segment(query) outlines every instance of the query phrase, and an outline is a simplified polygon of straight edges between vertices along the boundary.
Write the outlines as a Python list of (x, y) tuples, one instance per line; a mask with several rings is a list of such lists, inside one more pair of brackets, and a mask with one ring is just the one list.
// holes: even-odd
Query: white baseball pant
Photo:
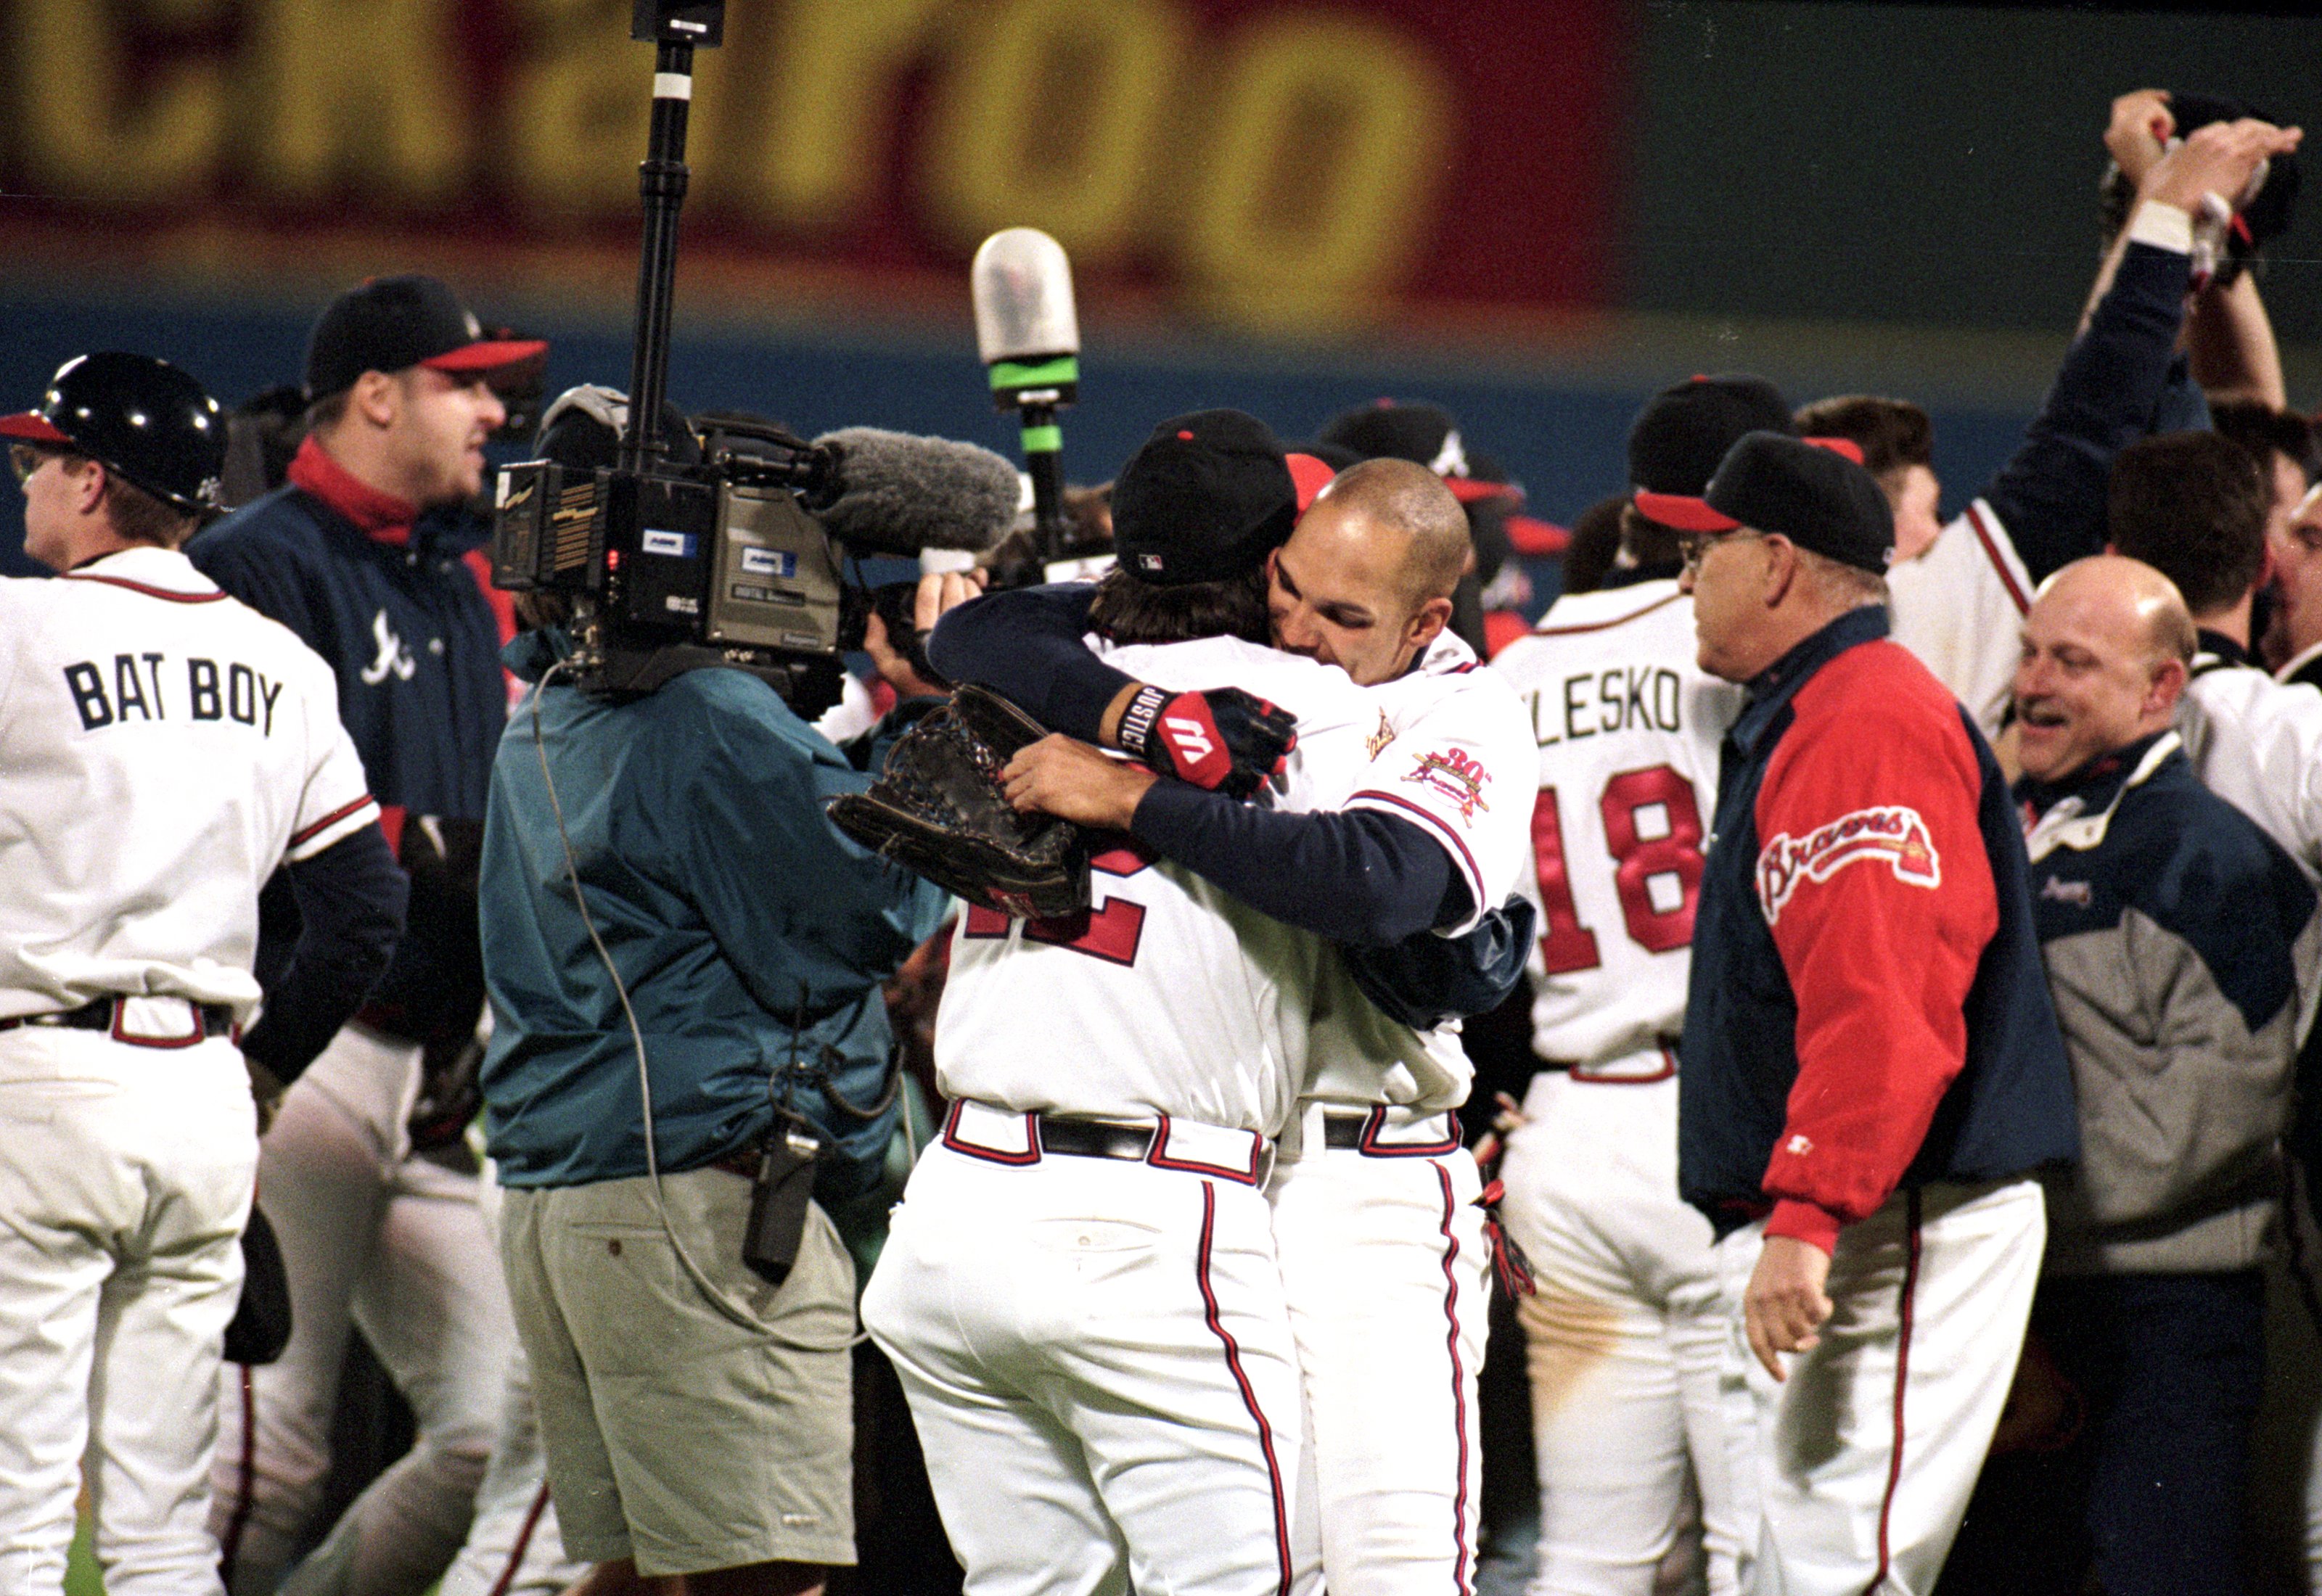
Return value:
[(0, 1034), (0, 1590), (47, 1596), (61, 1591), (85, 1465), (105, 1588), (115, 1596), (195, 1596), (219, 1591), (216, 1546), (206, 1528), (222, 1337), (238, 1300), (242, 1268), (238, 1239), (250, 1208), (257, 1155), (255, 1117), (242, 1057), (230, 1040), (187, 1032), (188, 1006), (179, 999), (136, 999), (123, 1004), (125, 1024), (137, 1034), (193, 1036), (193, 1044), (169, 1049), (117, 1044), (103, 1033), (26, 1026)]
[(1742, 1300), (1763, 1242), (1762, 1220), (1725, 1236), (1715, 1248), (1729, 1317), (1724, 1390), (1739, 1496), (1754, 1493), (1759, 1531), (1754, 1555), (1746, 1547), (1741, 1588), (1751, 1596), (1926, 1596), (1933, 1591), (1988, 1448), (2016, 1371), (2045, 1244), (2044, 1198), (2034, 1179), (1979, 1185), (1939, 1184), (1896, 1194), (1872, 1216), (1841, 1231), (1825, 1290), (1834, 1307), (1812, 1351), (1786, 1356), (1787, 1380), (1777, 1385), (1748, 1349)]
[[(486, 1472), (476, 1494), (473, 1518), (467, 1538), (438, 1587), (438, 1596), (552, 1596), (580, 1580), (591, 1565), (565, 1555), (554, 1505), (547, 1489), (545, 1462), (528, 1360), (518, 1339), (510, 1354), (499, 1425)], [(487, 1231), (497, 1245), (502, 1192), (488, 1163), (478, 1199)]]
[(1544, 1070), (1534, 1076), (1523, 1106), (1528, 1121), (1507, 1136), (1500, 1215), (1531, 1264), (1539, 1290), (1516, 1304), (1527, 1337), (1542, 1518), (1532, 1596), (1646, 1596), (1697, 1516), (1708, 1591), (1732, 1596), (1743, 1527), (1732, 1490), (1719, 1394), (1728, 1323), (1707, 1219), (1677, 1196), (1677, 1078), (1659, 1047), (1581, 1072)]
[(1295, 1579), (1287, 1499), (1301, 1460), (1297, 1370), (1253, 1133), (1170, 1122), (1157, 1165), (1038, 1152), (1025, 1118), (964, 1104), (916, 1166), (862, 1305), (864, 1323), (901, 1378), (946, 1533), (964, 1565), (970, 1596), (1124, 1596), (1129, 1590), (1223, 1596), (1286, 1596)]
[[(1476, 1379), (1484, 1356), (1489, 1267), (1477, 1172), (1449, 1115), (1428, 1115), (1413, 1125), (1385, 1109), (1329, 1108), (1317, 1102), (1302, 1110), (1301, 1158), (1277, 1164), (1271, 1188), (1275, 1237), (1303, 1388), (1322, 1575), (1332, 1596), (1383, 1596), (1423, 1591), (1455, 1596), (1474, 1590), (1480, 1455)], [(1339, 1120), (1360, 1146), (1330, 1149), (1325, 1120)]]
[(285, 1596), (416, 1596), (442, 1574), (465, 1538), (498, 1419), (514, 1332), (500, 1266), (477, 1207), (478, 1179), (409, 1152), (407, 1120), (419, 1085), (420, 1048), (351, 1023), (292, 1087), (260, 1151), (259, 1181), (283, 1253), (292, 1298), (293, 1337), (276, 1364), (224, 1370), (222, 1441), (215, 1467), (212, 1524), (225, 1552), (227, 1585), (238, 1596), (262, 1596), (276, 1590), (319, 1499), (330, 1466), (329, 1434), (350, 1327), (357, 1325), (414, 1410), (419, 1433), (412, 1450), (369, 1486), (284, 1588)]

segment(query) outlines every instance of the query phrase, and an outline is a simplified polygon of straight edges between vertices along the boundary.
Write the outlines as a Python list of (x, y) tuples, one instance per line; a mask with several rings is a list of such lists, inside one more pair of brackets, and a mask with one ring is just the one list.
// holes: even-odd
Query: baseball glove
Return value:
[(1015, 917), (1050, 918), (1073, 915), (1090, 907), (1088, 848), (1080, 827), (1047, 815), (1017, 813), (1004, 796), (1002, 771), (1015, 752), (1047, 734), (1044, 728), (1008, 700), (979, 687), (967, 686), (896, 740), (879, 779), (863, 794), (842, 795), (828, 805), (829, 818), (847, 835), (970, 902)]

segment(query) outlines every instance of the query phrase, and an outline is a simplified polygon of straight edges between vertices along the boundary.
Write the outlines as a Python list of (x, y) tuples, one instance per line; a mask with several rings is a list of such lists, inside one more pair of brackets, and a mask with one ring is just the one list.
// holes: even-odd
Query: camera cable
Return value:
[(835, 1344), (801, 1341), (780, 1334), (708, 1276), (690, 1254), (671, 1223), (663, 1198), (654, 1129), (653, 1094), (642, 1031), (626, 985), (595, 924), (580, 881), (576, 858), (545, 751), (543, 716), (544, 689), (567, 665), (562, 658), (551, 665), (533, 689), (533, 741), (562, 852), (567, 882), (586, 934), (616, 990), (634, 1044), (644, 1119), (644, 1140), (648, 1179), (656, 1217), (682, 1270), (718, 1313), (736, 1326), (792, 1350), (819, 1354), (848, 1351), (868, 1338), (868, 1331), (858, 1331)]

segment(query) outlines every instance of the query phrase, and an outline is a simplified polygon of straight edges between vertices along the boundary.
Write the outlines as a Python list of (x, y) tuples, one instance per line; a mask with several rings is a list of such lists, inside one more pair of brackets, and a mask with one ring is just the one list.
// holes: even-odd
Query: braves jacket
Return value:
[(1768, 1230), (1832, 1248), (1842, 1227), (1869, 1217), (1897, 1187), (2017, 1177), (2076, 1157), (2078, 1142), (2070, 1074), (2032, 924), (2024, 843), (2006, 785), (1988, 748), (1952, 695), (1888, 634), (1884, 607), (1854, 609), (1805, 641), (1749, 684), (1750, 701), (1722, 745), (1718, 804), (1698, 901), (1680, 1072), (1680, 1189), (1722, 1234), (1764, 1215)]
[(2022, 780), (2037, 933), (2075, 1074), (2083, 1151), (2079, 1169), (2051, 1181), (2047, 1271), (2061, 1273), (2212, 1271), (2249, 1267), (2261, 1261), (2279, 1205), (2278, 1144), (2290, 1107), (2292, 1062), (2302, 1017), (2310, 1007), (2317, 942), (2317, 897), (2295, 862), (2242, 812), (2203, 788), (2173, 731), (2138, 741), (2054, 785)]
[[(447, 523), (368, 486), (345, 471), (310, 437), (293, 460), (288, 484), (225, 517), (191, 541), (186, 552), (197, 568), (233, 597), (288, 626), (333, 668), (340, 712), (382, 811), (382, 829), (414, 880), (408, 921), (392, 964), (364, 1012), (365, 1020), (403, 1036), (455, 1044), (473, 1031), (482, 1001), (473, 878), (493, 755), (507, 716), (498, 621)], [(269, 986), (298, 934), (296, 911), (279, 883), (262, 898), (258, 977)]]

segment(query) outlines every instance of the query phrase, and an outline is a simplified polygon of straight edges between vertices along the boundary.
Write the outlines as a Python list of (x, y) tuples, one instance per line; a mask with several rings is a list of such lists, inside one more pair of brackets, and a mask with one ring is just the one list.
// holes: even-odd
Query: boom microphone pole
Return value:
[(619, 462), (623, 472), (643, 472), (667, 452), (662, 431), (663, 405), (666, 392), (679, 218), (690, 176), (685, 156), (694, 49), (721, 44), (725, 0), (635, 0), (631, 38), (657, 45), (648, 152), (639, 169), (644, 223), (627, 432), (622, 437)]
[(1019, 413), (1026, 468), (1033, 487), (1035, 534), (1042, 560), (1053, 561), (1065, 552), (1065, 534), (1058, 409), (1076, 398), (1078, 336), (1070, 263), (1061, 245), (1040, 230), (1019, 226), (994, 233), (981, 245), (973, 261), (971, 279), (980, 357), (988, 367), (996, 408)]

